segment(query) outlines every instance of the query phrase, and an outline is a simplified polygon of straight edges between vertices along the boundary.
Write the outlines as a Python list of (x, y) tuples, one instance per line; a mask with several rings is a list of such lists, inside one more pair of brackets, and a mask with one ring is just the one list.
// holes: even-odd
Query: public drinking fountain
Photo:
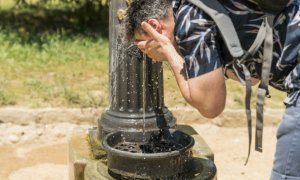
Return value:
[(183, 125), (177, 125), (175, 118), (164, 104), (163, 91), (163, 77), (162, 64), (153, 62), (144, 55), (126, 39), (126, 27), (124, 22), (125, 10), (130, 3), (130, 0), (110, 0), (109, 38), (110, 42), (109, 59), (109, 87), (110, 96), (109, 100), (110, 106), (102, 115), (98, 121), (98, 126), (90, 129), (88, 133), (84, 131), (73, 133), (69, 141), (70, 157), (69, 165), (70, 169), (70, 179), (141, 179), (200, 179), (207, 180), (216, 178), (216, 169), (213, 162), (213, 153), (204, 141), (191, 126)]

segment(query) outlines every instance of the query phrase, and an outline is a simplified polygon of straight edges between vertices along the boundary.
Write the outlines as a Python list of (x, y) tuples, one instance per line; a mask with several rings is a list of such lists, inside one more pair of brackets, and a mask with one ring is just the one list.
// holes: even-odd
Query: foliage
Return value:
[(14, 0), (16, 4), (12, 7), (8, 8), (4, 6), (7, 4), (12, 3), (12, 0), (8, 0), (7, 2), (1, 4), (2, 8), (0, 8), (0, 25), (2, 30), (6, 30), (10, 32), (17, 32), (23, 41), (27, 42), (31, 40), (37, 42), (41, 37), (41, 35), (46, 33), (50, 34), (54, 34), (58, 33), (67, 38), (73, 35), (81, 35), (99, 37), (99, 36), (106, 37), (108, 36), (108, 5), (106, 1), (98, 0), (43, 0), (31, 1), (31, 5), (25, 1), (27, 5), (22, 5), (18, 0)]
[(98, 11), (88, 12), (96, 16), (85, 19), (83, 7), (72, 8), (61, 4), (30, 6), (19, 8), (12, 7), (10, 1), (5, 1), (6, 4), (1, 3), (0, 16), (0, 106), (15, 105), (34, 107), (52, 106), (87, 107), (92, 107), (107, 106), (108, 97), (107, 93), (108, 85), (108, 42), (105, 29), (107, 21), (95, 20), (102, 14)]
[(53, 106), (57, 107), (61, 106), (76, 107), (93, 107), (106, 106), (108, 99), (108, 61), (108, 40), (100, 38), (96, 39), (78, 36), (71, 39), (64, 39), (57, 35), (44, 35), (40, 45), (34, 44), (23, 44), (19, 41), (17, 35), (10, 34), (10, 38), (6, 38), (6, 34), (0, 32), (0, 106), (13, 105), (17, 105), (35, 107)]
[(14, 0), (15, 2), (15, 6), (20, 7), (29, 6), (33, 4), (41, 5), (57, 3), (62, 3), (71, 5), (76, 6), (84, 4), (89, 4), (95, 6), (100, 6), (98, 5), (104, 6), (108, 6), (109, 1), (107, 0), (38, 0), (33, 3), (29, 0)]

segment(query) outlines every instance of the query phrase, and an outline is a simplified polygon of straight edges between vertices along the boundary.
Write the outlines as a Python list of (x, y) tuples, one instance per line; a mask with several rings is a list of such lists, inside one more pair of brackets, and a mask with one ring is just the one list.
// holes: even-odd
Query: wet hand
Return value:
[(153, 40), (148, 40), (146, 41), (140, 41), (135, 43), (139, 49), (154, 61), (162, 61), (166, 60), (164, 53), (162, 51), (161, 47)]
[(167, 51), (171, 48), (174, 48), (170, 40), (164, 35), (156, 31), (151, 25), (146, 22), (143, 22), (141, 25), (143, 29), (147, 34), (150, 38), (149, 40), (137, 41), (135, 43), (140, 50), (155, 61), (160, 61), (167, 60), (167, 53), (170, 51)]

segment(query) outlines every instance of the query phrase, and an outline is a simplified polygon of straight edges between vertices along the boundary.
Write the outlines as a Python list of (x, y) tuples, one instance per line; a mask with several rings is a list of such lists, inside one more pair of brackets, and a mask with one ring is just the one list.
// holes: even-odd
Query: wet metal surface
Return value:
[(191, 159), (191, 150), (194, 144), (194, 139), (189, 135), (175, 129), (167, 129), (167, 130), (152, 132), (147, 132), (143, 138), (143, 132), (121, 132), (111, 133), (104, 138), (102, 143), (105, 150), (107, 151), (108, 165), (111, 174), (119, 175), (124, 177), (137, 178), (149, 178), (154, 179), (166, 177), (182, 174), (185, 168), (185, 164)]
[[(83, 170), (77, 166), (76, 167), (76, 162), (80, 162), (85, 164), (84, 172), (84, 176), (85, 180), (104, 179), (110, 180), (117, 179), (131, 179), (128, 177), (117, 177), (109, 172), (107, 165), (106, 156), (104, 157), (102, 156), (99, 160), (96, 155), (91, 156), (89, 155), (99, 151), (91, 151), (91, 147), (96, 147), (102, 149), (103, 152), (102, 146), (99, 146), (99, 139), (93, 140), (94, 138), (98, 138), (97, 133), (97, 129), (93, 128), (90, 131), (89, 137), (90, 141), (88, 142), (87, 134), (84, 132), (77, 132), (73, 134), (71, 139), (73, 139), (70, 144), (70, 148), (74, 152), (81, 152), (83, 148), (87, 152), (85, 156), (79, 156), (73, 153), (70, 154), (70, 166), (75, 168), (74, 170), (69, 172), (74, 175)], [(185, 125), (178, 125), (178, 129), (190, 135), (192, 135), (195, 140), (195, 144), (192, 150), (191, 159), (184, 165), (183, 169), (184, 169), (183, 173), (175, 176), (158, 178), (145, 178), (148, 179), (154, 179), (175, 180), (179, 179), (196, 180), (208, 180), (215, 179), (216, 173), (216, 168), (213, 161), (213, 154), (211, 150), (206, 143), (202, 138), (191, 126)], [(133, 166), (135, 165), (125, 162), (126, 166)], [(134, 166), (138, 166), (137, 167), (141, 165), (142, 161)], [(82, 145), (82, 141), (86, 141), (87, 142)], [(89, 145), (87, 144), (92, 143)]]

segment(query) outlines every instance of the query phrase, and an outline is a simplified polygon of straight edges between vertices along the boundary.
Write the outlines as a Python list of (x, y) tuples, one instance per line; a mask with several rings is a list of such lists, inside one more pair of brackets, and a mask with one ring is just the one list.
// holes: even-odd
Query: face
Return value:
[(141, 30), (135, 30), (134, 32), (135, 42), (143, 41), (147, 41), (152, 39), (149, 35), (145, 34), (147, 33)]
[[(171, 11), (170, 10), (169, 16), (162, 20), (152, 19), (150, 19), (147, 21), (155, 30), (161, 34), (165, 35), (171, 42), (173, 42), (175, 41), (174, 34), (174, 29), (175, 25), (174, 18)], [(148, 35), (144, 31), (139, 29), (134, 31), (135, 40), (136, 42), (141, 41), (145, 41), (153, 39)]]

